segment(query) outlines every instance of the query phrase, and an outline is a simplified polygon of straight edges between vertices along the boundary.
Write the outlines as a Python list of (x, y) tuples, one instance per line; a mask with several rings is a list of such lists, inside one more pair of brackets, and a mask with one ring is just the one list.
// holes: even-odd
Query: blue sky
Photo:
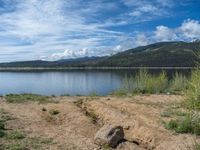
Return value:
[(72, 58), (90, 56), (100, 56), (109, 55), (132, 48), (145, 45), (156, 42), (167, 41), (192, 41), (200, 38), (200, 0), (0, 0), (0, 62), (5, 62), (27, 60), (36, 60), (40, 59), (47, 60), (55, 60), (67, 58)]

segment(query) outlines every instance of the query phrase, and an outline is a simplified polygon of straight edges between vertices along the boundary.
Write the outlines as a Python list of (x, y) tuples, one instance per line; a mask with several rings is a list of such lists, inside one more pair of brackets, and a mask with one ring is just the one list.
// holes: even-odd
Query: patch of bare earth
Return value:
[[(52, 103), (44, 104), (32, 103), (12, 104), (8, 103), (3, 99), (0, 100), (0, 109), (3, 109), (11, 114), (16, 119), (6, 122), (6, 128), (15, 130), (18, 129), (22, 130), (29, 137), (39, 137), (50, 138), (53, 140), (52, 144), (47, 144), (45, 149), (58, 150), (71, 150), (69, 149), (91, 150), (98, 149), (98, 146), (94, 144), (94, 134), (105, 124), (110, 124), (119, 125), (123, 127), (125, 134), (125, 141), (120, 144), (116, 149), (121, 150), (140, 150), (144, 149), (169, 150), (184, 150), (186, 146), (191, 145), (195, 137), (193, 135), (185, 134), (175, 134), (171, 131), (166, 130), (161, 122), (161, 113), (166, 109), (169, 104), (179, 102), (182, 100), (182, 96), (164, 95), (148, 95), (144, 96), (139, 96), (122, 98), (112, 97), (101, 97), (97, 98), (79, 97), (56, 97), (55, 99), (59, 100), (59, 103)], [(198, 141), (200, 138), (196, 137)], [(75, 105), (74, 102), (78, 102)]]

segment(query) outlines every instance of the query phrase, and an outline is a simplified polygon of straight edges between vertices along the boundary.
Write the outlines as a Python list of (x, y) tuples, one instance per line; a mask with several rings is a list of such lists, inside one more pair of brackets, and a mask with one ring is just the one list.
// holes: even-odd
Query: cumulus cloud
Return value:
[(157, 26), (155, 31), (154, 32), (153, 39), (154, 37), (155, 42), (162, 41), (172, 41), (179, 40), (188, 41), (192, 41), (200, 38), (200, 25), (199, 21), (195, 20), (188, 19), (188, 20), (183, 21), (183, 22), (180, 27), (175, 28), (171, 28), (161, 25), (162, 26)]
[(83, 50), (77, 51), (75, 53), (75, 51), (67, 49), (68, 50), (64, 50), (64, 52), (57, 53), (53, 53), (50, 57), (50, 60), (56, 60), (69, 58), (68, 59), (72, 58), (71, 59), (79, 57), (86, 57), (88, 53), (88, 50), (85, 48), (81, 49)]
[(158, 41), (172, 41), (177, 40), (177, 36), (174, 30), (162, 25), (161, 26), (157, 26), (156, 29), (155, 33), (154, 31), (155, 36), (155, 40)]
[(199, 39), (200, 37), (200, 22), (196, 20), (192, 20), (188, 19), (189, 20), (184, 21), (179, 29), (180, 32), (184, 38), (193, 40), (194, 39)]

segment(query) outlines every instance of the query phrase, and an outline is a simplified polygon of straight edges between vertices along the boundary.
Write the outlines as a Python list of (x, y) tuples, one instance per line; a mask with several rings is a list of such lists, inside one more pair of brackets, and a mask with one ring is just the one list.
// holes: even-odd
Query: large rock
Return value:
[(113, 148), (117, 146), (121, 140), (122, 141), (124, 139), (124, 135), (123, 128), (121, 126), (105, 125), (96, 133), (94, 140), (95, 144), (96, 144), (100, 146), (107, 145)]

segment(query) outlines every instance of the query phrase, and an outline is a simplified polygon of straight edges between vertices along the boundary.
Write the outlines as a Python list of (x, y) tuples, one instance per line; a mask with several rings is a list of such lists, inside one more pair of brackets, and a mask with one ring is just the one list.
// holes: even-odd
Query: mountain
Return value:
[(189, 42), (162, 42), (144, 46), (139, 47), (122, 52), (116, 54), (112, 56), (100, 57), (86, 57), (74, 59), (66, 59), (55, 61), (43, 61), (39, 60), (33, 61), (15, 62), (7, 63), (0, 63), (0, 67), (98, 67), (142, 67), (194, 67), (199, 60), (197, 56), (200, 52), (200, 41), (196, 39), (196, 41), (188, 43)]
[(198, 41), (197, 41), (189, 43), (185, 42), (165, 42), (157, 43), (128, 50), (124, 52), (119, 53), (113, 56), (107, 58), (98, 64), (101, 66), (116, 66), (137, 67), (143, 66), (148, 67), (193, 67), (199, 60), (197, 56), (200, 52), (200, 42)]

